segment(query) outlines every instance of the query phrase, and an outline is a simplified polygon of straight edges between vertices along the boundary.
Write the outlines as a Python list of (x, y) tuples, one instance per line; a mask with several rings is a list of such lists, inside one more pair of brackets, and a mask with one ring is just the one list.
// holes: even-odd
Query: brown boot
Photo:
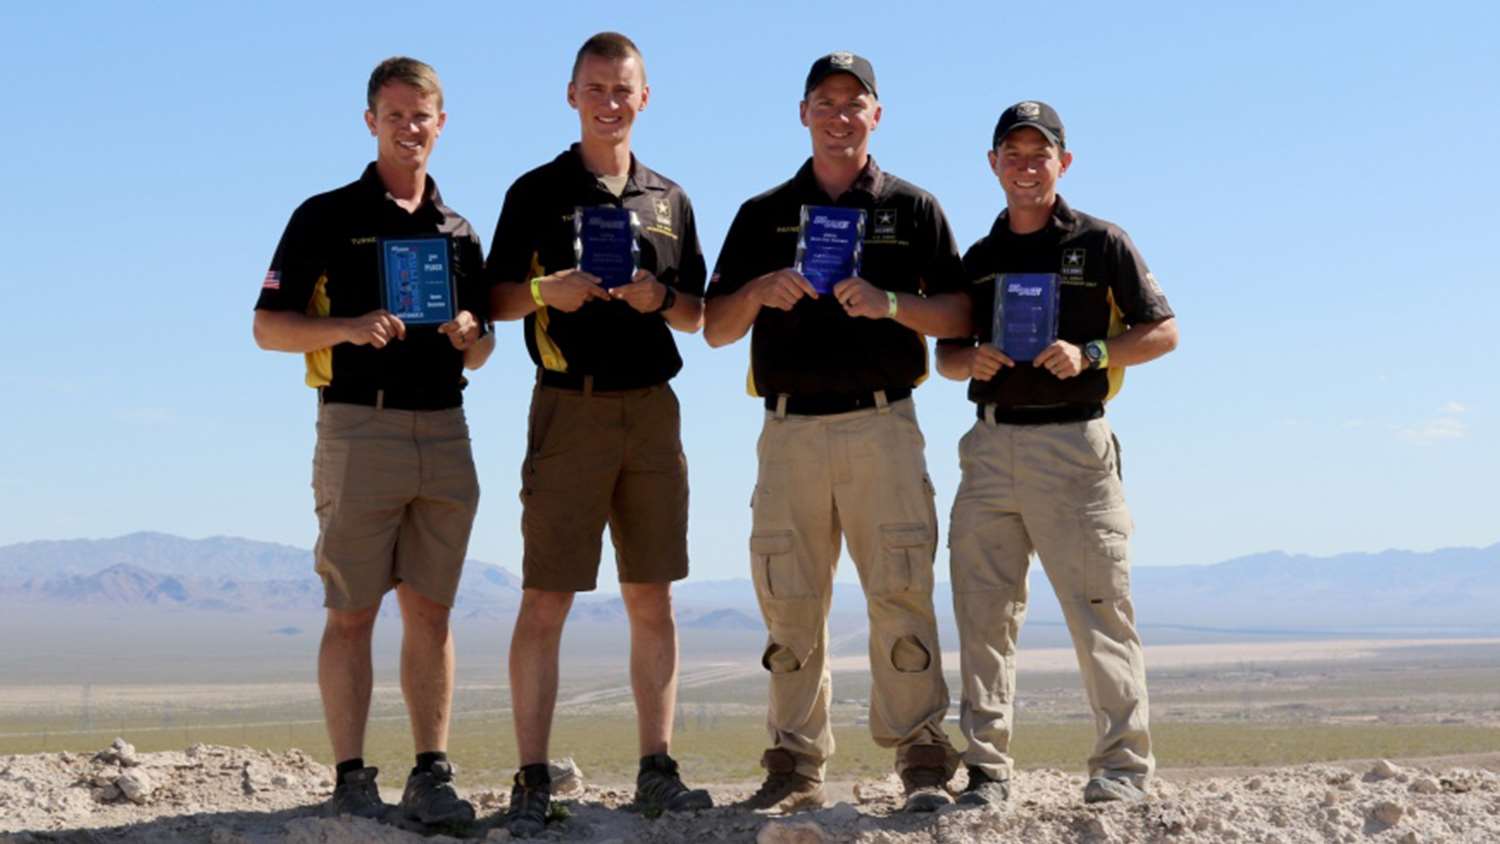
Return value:
[(757, 791), (738, 805), (742, 808), (757, 810), (778, 809), (783, 812), (792, 812), (823, 807), (827, 801), (821, 782), (796, 772), (797, 756), (783, 749), (775, 748), (764, 751), (760, 764), (767, 772), (766, 779)]
[(902, 811), (912, 813), (931, 812), (954, 802), (945, 787), (949, 778), (948, 761), (948, 749), (940, 745), (915, 745), (907, 748), (904, 755), (904, 766), (900, 773), (906, 799)]

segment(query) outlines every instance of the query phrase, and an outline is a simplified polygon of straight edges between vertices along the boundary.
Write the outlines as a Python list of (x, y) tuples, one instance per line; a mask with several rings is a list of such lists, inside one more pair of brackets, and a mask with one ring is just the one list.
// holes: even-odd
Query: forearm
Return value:
[(970, 305), (968, 297), (960, 293), (941, 294), (929, 297), (905, 293), (897, 293), (897, 311), (895, 320), (904, 326), (925, 335), (939, 338), (965, 336), (971, 331), (970, 318)]
[(1134, 325), (1121, 334), (1106, 341), (1110, 367), (1127, 367), (1149, 362), (1174, 350), (1178, 343), (1178, 330), (1175, 317), (1163, 320)]
[(973, 363), (977, 349), (972, 346), (966, 347), (938, 344), (936, 348), (936, 359), (938, 371), (942, 376), (952, 380), (963, 381), (972, 377)]
[(491, 289), (491, 318), (500, 321), (510, 321), (523, 318), (537, 310), (537, 305), (532, 296), (529, 280), (521, 283), (505, 282), (494, 285)]
[(730, 344), (740, 339), (749, 331), (760, 311), (760, 305), (751, 297), (748, 285), (728, 295), (707, 299), (704, 305), (704, 336), (710, 347), (718, 347)]
[(704, 312), (704, 302), (702, 298), (694, 295), (678, 292), (674, 304), (661, 314), (671, 328), (687, 333), (695, 333), (703, 326)]
[(291, 311), (256, 310), (253, 323), (253, 333), (256, 344), (261, 348), (267, 350), (300, 353), (305, 353), (331, 347), (348, 340), (348, 329), (347, 320), (329, 317), (314, 317)]
[(495, 349), (496, 341), (493, 331), (480, 338), (472, 345), (465, 349), (463, 353), (463, 366), (469, 370), (477, 370), (485, 364)]

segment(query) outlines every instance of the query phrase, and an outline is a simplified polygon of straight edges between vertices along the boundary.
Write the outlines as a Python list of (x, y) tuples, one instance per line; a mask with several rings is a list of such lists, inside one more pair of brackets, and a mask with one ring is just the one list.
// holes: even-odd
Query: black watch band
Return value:
[(661, 303), (654, 313), (660, 314), (668, 310), (675, 304), (677, 296), (674, 288), (667, 286)]

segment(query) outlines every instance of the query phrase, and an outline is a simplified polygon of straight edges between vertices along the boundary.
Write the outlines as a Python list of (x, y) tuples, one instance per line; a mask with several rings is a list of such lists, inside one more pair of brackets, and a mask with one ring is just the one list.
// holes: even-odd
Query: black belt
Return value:
[(541, 370), (540, 383), (544, 386), (564, 389), (594, 392), (608, 392), (640, 389), (655, 386), (666, 380), (649, 378), (643, 381), (639, 378), (602, 377), (559, 372), (551, 370)]
[(986, 408), (993, 408), (994, 421), (1001, 424), (1024, 425), (1037, 425), (1066, 423), (1086, 421), (1102, 417), (1104, 413), (1103, 403), (1046, 405), (1038, 406), (1011, 406), (1005, 407), (988, 403), (981, 403), (976, 406), (978, 419), (982, 421), (986, 420)]
[(331, 385), (319, 389), (320, 403), (344, 403), (389, 409), (423, 411), (443, 410), (462, 407), (462, 393), (456, 390), (451, 393), (435, 393), (431, 391), (417, 391), (354, 385)]
[[(797, 415), (829, 415), (848, 412), (877, 406), (875, 391), (857, 393), (836, 393), (793, 395), (786, 395), (785, 413)], [(912, 392), (911, 388), (896, 388), (883, 390), (887, 404), (909, 398)], [(767, 410), (777, 411), (779, 395), (765, 396), (765, 406)]]

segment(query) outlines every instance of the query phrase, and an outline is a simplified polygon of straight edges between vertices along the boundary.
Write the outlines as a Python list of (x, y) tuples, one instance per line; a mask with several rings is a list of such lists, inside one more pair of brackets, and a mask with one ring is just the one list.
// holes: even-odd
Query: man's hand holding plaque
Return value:
[(784, 269), (768, 273), (756, 278), (747, 285), (748, 294), (759, 307), (769, 307), (788, 312), (804, 297), (818, 299), (818, 293), (807, 279), (794, 269)]
[(567, 313), (574, 312), (591, 300), (610, 301), (610, 294), (602, 288), (600, 279), (592, 274), (575, 269), (567, 269), (536, 279), (537, 290), (545, 305)]
[(861, 278), (851, 277), (838, 282), (833, 286), (833, 293), (849, 316), (872, 319), (884, 319), (891, 315), (890, 299), (886, 292)]
[(1034, 362), (1057, 341), (1058, 317), (1060, 289), (1058, 275), (1047, 273), (1006, 273), (998, 276), (995, 283), (994, 310), (992, 317), (992, 343), (1015, 362)]
[(859, 276), (866, 213), (861, 209), (804, 205), (801, 210), (799, 230), (794, 268), (819, 294), (832, 293), (835, 285), (844, 280)]
[(438, 327), (439, 333), (446, 335), (455, 349), (462, 351), (468, 348), (480, 337), (480, 327), (478, 322), (470, 311), (464, 310), (458, 313), (454, 320), (445, 323)]
[(383, 239), (379, 243), (382, 275), (382, 303), (385, 309), (406, 325), (439, 325), (452, 321), (456, 312), (454, 288), (450, 268), (449, 242), (445, 236)]
[(668, 289), (650, 271), (638, 270), (630, 283), (614, 288), (608, 292), (614, 299), (625, 302), (638, 312), (644, 314), (655, 313), (660, 310)]

